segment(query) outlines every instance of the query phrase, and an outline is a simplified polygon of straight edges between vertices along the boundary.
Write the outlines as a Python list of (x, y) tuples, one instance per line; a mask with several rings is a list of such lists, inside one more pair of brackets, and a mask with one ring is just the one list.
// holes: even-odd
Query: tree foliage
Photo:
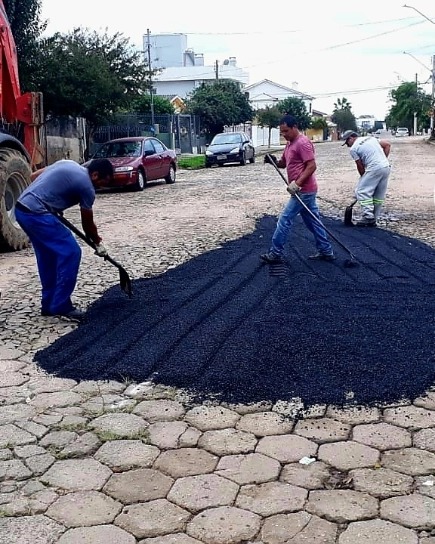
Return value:
[(311, 123), (311, 119), (307, 111), (305, 103), (302, 99), (295, 97), (288, 97), (277, 102), (277, 108), (283, 114), (289, 114), (294, 116), (298, 122), (298, 126), (301, 130), (305, 130), (309, 127)]
[(67, 35), (58, 33), (41, 43), (41, 63), (39, 87), (44, 96), (44, 109), (47, 114), (83, 117), (93, 126), (109, 119), (112, 114), (129, 108), (133, 100), (149, 89), (150, 84), (149, 71), (142, 53), (134, 49), (127, 38), (119, 33), (111, 36), (106, 33), (102, 34), (86, 29), (76, 29)]
[(256, 111), (256, 119), (259, 126), (268, 128), (268, 145), (270, 148), (271, 140), (271, 129), (279, 126), (279, 122), (282, 117), (282, 112), (275, 106), (267, 106), (264, 108)]
[[(151, 94), (143, 94), (133, 99), (129, 112), (133, 112), (146, 114), (151, 113)], [(153, 97), (153, 108), (155, 114), (174, 114), (174, 108), (170, 101), (166, 98), (161, 96), (155, 95)]]
[(334, 103), (334, 108), (333, 113), (331, 117), (332, 122), (336, 124), (339, 132), (342, 133), (347, 130), (357, 130), (356, 120), (354, 115), (352, 109), (350, 102), (344, 97), (338, 99), (336, 103)]
[(41, 0), (3, 0), (5, 8), (10, 24), (13, 37), (16, 45), (18, 61), (20, 84), (22, 92), (36, 90), (36, 79), (35, 77), (39, 70), (39, 52), (38, 41), (41, 35), (47, 26), (46, 22), (40, 22), (41, 4)]
[(186, 101), (186, 113), (200, 116), (202, 124), (209, 136), (213, 136), (218, 133), (223, 132), (224, 126), (228, 125), (244, 123), (253, 120), (254, 113), (248, 99), (241, 90), (237, 82), (230, 80), (217, 80), (212, 83), (203, 84), (192, 92)]
[(413, 82), (404, 82), (398, 88), (394, 89), (390, 92), (390, 96), (393, 103), (386, 118), (386, 123), (389, 128), (406, 127), (412, 132), (414, 123), (414, 113), (417, 113), (417, 127), (421, 129), (430, 127), (431, 96), (423, 92), (423, 90)]

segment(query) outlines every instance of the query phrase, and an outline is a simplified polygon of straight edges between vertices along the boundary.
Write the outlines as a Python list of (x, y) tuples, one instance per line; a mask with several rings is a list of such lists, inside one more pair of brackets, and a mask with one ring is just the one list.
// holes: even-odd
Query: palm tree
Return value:
[(334, 103), (334, 111), (341, 110), (345, 110), (350, 111), (352, 106), (351, 107), (351, 103), (346, 99), (348, 98), (343, 97), (342, 99), (338, 98), (336, 103)]

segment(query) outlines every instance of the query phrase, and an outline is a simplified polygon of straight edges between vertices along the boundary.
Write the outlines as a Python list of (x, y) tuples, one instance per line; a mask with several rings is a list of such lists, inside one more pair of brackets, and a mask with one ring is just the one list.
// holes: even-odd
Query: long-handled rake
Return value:
[[(124, 291), (131, 299), (132, 293), (132, 287), (130, 278), (126, 270), (117, 262), (108, 255), (103, 258), (113, 265), (119, 270), (120, 282), (120, 286), (122, 291)], [(61, 215), (55, 212), (56, 217), (69, 229), (93, 249), (96, 250), (96, 244), (91, 240), (74, 225)]]
[[(344, 262), (344, 266), (348, 268), (358, 266), (359, 264), (354, 255), (330, 230), (325, 227), (323, 223), (306, 205), (302, 200), (296, 192), (294, 195), (302, 206), (319, 225), (327, 232), (329, 236), (349, 254), (350, 258)], [(273, 159), (270, 154), (266, 154), (268, 157), (270, 162), (278, 173), (287, 186), (289, 185), (288, 181), (278, 167)]]

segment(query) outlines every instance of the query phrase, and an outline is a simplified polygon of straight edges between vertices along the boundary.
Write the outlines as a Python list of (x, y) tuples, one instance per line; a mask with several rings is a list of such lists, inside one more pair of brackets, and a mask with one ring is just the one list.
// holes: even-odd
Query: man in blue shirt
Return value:
[(82, 226), (86, 236), (96, 244), (96, 254), (102, 257), (108, 255), (93, 219), (93, 206), (95, 199), (95, 188), (103, 185), (113, 178), (113, 165), (106, 159), (94, 159), (85, 168), (72, 160), (61, 160), (45, 168), (36, 171), (31, 174), (31, 183), (20, 196), (15, 207), (16, 220), (29, 237), (35, 253), (42, 289), (41, 314), (45, 316), (64, 316), (75, 319), (81, 319), (85, 313), (74, 307), (71, 301), (71, 295), (75, 288), (81, 259), (81, 248), (68, 228), (54, 215), (78, 204), (80, 208)]

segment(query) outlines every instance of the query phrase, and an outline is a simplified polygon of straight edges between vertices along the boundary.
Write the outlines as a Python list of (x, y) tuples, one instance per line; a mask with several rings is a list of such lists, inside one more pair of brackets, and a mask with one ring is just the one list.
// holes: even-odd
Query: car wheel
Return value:
[(255, 163), (255, 152), (252, 157), (249, 161), (251, 164)]
[(144, 172), (142, 170), (138, 170), (136, 185), (135, 183), (134, 188), (137, 191), (143, 191), (144, 188), (146, 183), (146, 180)]
[(166, 183), (168, 184), (172, 184), (175, 183), (176, 179), (176, 172), (175, 168), (173, 164), (170, 165), (170, 166), (168, 175), (164, 178)]
[(246, 157), (245, 153), (243, 153), (242, 158), (240, 161), (240, 165), (243, 166), (247, 165), (246, 164)]

